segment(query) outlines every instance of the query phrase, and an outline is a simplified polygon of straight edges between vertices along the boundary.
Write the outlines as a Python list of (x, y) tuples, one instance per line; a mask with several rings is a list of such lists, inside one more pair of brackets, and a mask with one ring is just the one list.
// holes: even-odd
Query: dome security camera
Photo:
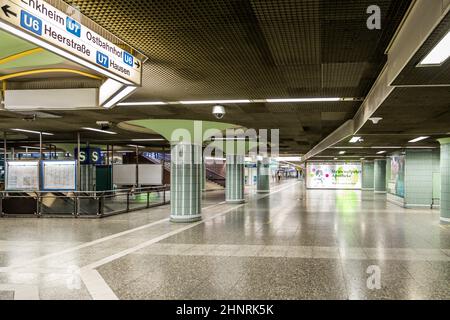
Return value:
[(219, 106), (214, 106), (213, 109), (212, 113), (216, 118), (220, 120), (223, 119), (226, 113), (225, 107), (217, 105)]
[(381, 121), (384, 119), (380, 117), (373, 117), (369, 119), (372, 123), (376, 125)]

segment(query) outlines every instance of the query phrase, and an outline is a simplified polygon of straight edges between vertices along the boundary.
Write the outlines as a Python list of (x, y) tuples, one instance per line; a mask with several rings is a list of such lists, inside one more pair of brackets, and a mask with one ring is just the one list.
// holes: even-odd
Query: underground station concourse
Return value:
[(106, 1), (83, 0), (0, 0), (0, 300), (450, 300), (450, 0), (202, 0)]

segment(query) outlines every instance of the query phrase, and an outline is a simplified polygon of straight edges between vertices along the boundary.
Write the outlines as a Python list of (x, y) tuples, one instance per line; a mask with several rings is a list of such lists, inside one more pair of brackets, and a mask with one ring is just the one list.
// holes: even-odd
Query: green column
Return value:
[(374, 189), (374, 162), (372, 161), (363, 161), (362, 164), (362, 190), (371, 191), (375, 190)]
[(374, 187), (375, 193), (386, 193), (386, 160), (384, 159), (376, 159), (374, 163)]
[(205, 160), (202, 155), (202, 162), (200, 174), (201, 174), (201, 189), (204, 193), (206, 190), (206, 164)]
[(244, 194), (244, 177), (245, 157), (241, 155), (227, 155), (226, 160), (226, 202), (235, 204), (238, 203), (245, 203)]
[(445, 138), (438, 141), (441, 143), (441, 157), (440, 164), (441, 186), (441, 200), (440, 198), (441, 222), (448, 224), (450, 221), (450, 138)]
[(270, 159), (268, 158), (263, 158), (262, 160), (258, 160), (257, 163), (257, 193), (269, 193), (270, 191)]
[(172, 160), (171, 165), (171, 222), (193, 222), (201, 220), (201, 183), (202, 153), (202, 147), (199, 145), (183, 143), (179, 143), (171, 145), (171, 156)]

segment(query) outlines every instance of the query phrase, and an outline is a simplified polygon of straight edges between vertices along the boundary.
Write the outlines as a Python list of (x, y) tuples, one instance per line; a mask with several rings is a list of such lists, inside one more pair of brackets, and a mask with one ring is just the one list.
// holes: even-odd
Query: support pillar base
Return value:
[(191, 223), (198, 222), (202, 220), (202, 216), (200, 215), (195, 215), (191, 216), (171, 216), (170, 218), (170, 222), (175, 223)]
[(242, 200), (226, 200), (226, 203), (231, 204), (244, 204), (246, 202), (245, 199), (240, 199)]

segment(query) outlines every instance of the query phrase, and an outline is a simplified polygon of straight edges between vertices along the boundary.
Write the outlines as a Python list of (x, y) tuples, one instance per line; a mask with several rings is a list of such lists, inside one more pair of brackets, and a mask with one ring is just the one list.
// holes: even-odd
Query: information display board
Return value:
[(41, 169), (42, 181), (42, 191), (74, 191), (77, 189), (76, 182), (76, 161), (43, 161)]
[(127, 186), (136, 184), (136, 167), (135, 163), (130, 165), (114, 165), (113, 168), (113, 183), (118, 186), (120, 186), (127, 185)]
[(139, 171), (138, 180), (140, 185), (156, 185), (158, 186), (163, 184), (163, 167), (162, 165), (154, 164), (141, 164), (140, 163), (138, 173)]
[(6, 182), (5, 189), (8, 191), (39, 191), (39, 161), (7, 161), (6, 170)]
[(311, 162), (307, 164), (307, 188), (312, 189), (361, 189), (362, 185), (361, 179), (362, 175), (362, 167), (361, 163), (333, 163)]

